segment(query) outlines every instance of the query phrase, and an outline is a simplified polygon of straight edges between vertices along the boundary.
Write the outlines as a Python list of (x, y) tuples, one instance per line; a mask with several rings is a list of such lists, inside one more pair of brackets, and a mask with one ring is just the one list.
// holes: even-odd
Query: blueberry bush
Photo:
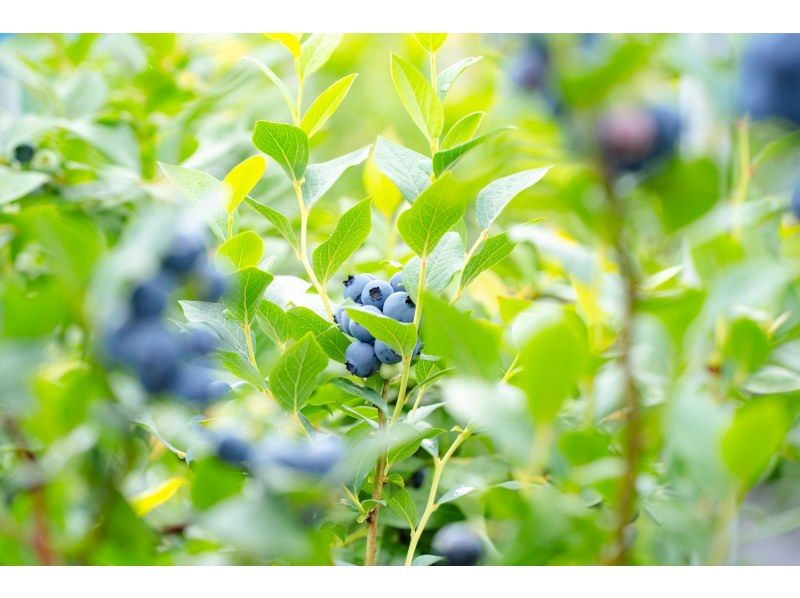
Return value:
[(0, 36), (0, 564), (464, 565), (800, 563), (800, 287), (800, 35), (393, 35), (276, 33), (260, 35), (85, 34)]

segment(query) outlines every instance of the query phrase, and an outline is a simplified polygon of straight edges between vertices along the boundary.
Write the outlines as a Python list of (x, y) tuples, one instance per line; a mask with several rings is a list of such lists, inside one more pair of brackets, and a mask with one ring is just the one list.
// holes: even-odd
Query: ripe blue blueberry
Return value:
[(395, 364), (400, 362), (402, 358), (384, 342), (380, 340), (375, 340), (374, 347), (375, 355), (381, 363), (388, 364)]
[(549, 52), (544, 40), (538, 37), (530, 37), (526, 47), (519, 57), (512, 70), (512, 78), (518, 87), (530, 91), (541, 89), (546, 86), (549, 72)]
[(458, 522), (449, 524), (440, 529), (434, 537), (432, 545), (435, 552), (445, 557), (449, 565), (456, 566), (471, 566), (477, 564), (483, 553), (483, 546), (479, 537), (470, 528), (467, 524)]
[(220, 398), (226, 395), (232, 391), (232, 387), (228, 383), (221, 381), (212, 381), (208, 386), (208, 395), (211, 400), (215, 400)]
[(634, 107), (612, 110), (603, 115), (598, 124), (598, 143), (606, 166), (613, 172), (632, 172), (642, 170), (659, 160), (667, 157), (674, 151), (680, 132), (680, 118), (674, 110), (665, 107), (655, 106), (643, 108)]
[(343, 293), (345, 298), (349, 298), (356, 303), (361, 303), (361, 295), (364, 288), (367, 283), (375, 278), (368, 274), (358, 274), (356, 275), (350, 275), (343, 281), (344, 289)]
[(220, 459), (228, 463), (239, 466), (243, 465), (250, 461), (252, 453), (249, 443), (237, 436), (229, 434), (225, 434), (218, 439), (217, 446), (217, 454)]
[(166, 271), (176, 275), (186, 275), (201, 263), (205, 250), (205, 243), (201, 236), (184, 233), (180, 233), (175, 237), (170, 248), (162, 260), (162, 266)]
[(398, 272), (392, 276), (389, 282), (395, 292), (406, 291), (403, 281), (402, 272)]
[(219, 343), (218, 337), (209, 331), (199, 328), (191, 328), (187, 334), (186, 343), (188, 351), (195, 355), (202, 356), (207, 355), (215, 350)]
[(143, 322), (130, 329), (121, 349), (121, 356), (124, 363), (132, 367), (137, 374), (143, 387), (149, 392), (154, 393), (163, 392), (173, 387), (180, 373), (179, 360), (182, 356), (182, 344), (180, 339), (159, 323), (153, 322)]
[(380, 366), (380, 362), (375, 354), (374, 348), (371, 344), (356, 340), (348, 346), (345, 352), (345, 365), (347, 370), (352, 374), (363, 378), (367, 378), (377, 372)]
[[(351, 336), (365, 343), (373, 343), (375, 339), (373, 335), (362, 325), (351, 319), (349, 323), (349, 332)], [(380, 310), (375, 307), (365, 305), (360, 309), (376, 315), (382, 315)]]
[(800, 127), (800, 34), (764, 34), (754, 36), (742, 56), (740, 86), (741, 109), (755, 119), (780, 118)]
[(337, 325), (342, 332), (348, 335), (350, 335), (349, 327), (351, 323), (350, 317), (346, 311), (343, 307), (340, 307), (335, 310), (334, 315), (334, 320)]
[(405, 323), (413, 322), (415, 313), (415, 304), (406, 292), (395, 292), (387, 298), (383, 306), (383, 315)]
[(372, 280), (365, 285), (361, 294), (361, 303), (365, 306), (371, 306), (382, 309), (386, 300), (394, 291), (391, 285), (387, 282), (379, 280)]
[(29, 164), (32, 160), (36, 151), (35, 147), (32, 144), (24, 143), (19, 145), (14, 148), (14, 156), (15, 160), (22, 164)]
[(298, 472), (315, 476), (323, 476), (332, 471), (343, 455), (343, 448), (340, 440), (332, 435), (324, 438), (315, 438), (311, 440), (292, 441), (282, 438), (272, 438), (264, 445), (264, 457), (266, 461)]
[(150, 279), (140, 283), (133, 289), (130, 299), (130, 305), (132, 314), (137, 318), (145, 319), (161, 317), (166, 307), (168, 299), (173, 287), (172, 278), (165, 274), (159, 274)]
[(201, 368), (188, 365), (183, 365), (177, 375), (175, 381), (173, 390), (178, 395), (187, 401), (203, 406), (211, 400), (210, 388), (211, 380), (207, 373)]
[(215, 269), (212, 263), (206, 262), (200, 268), (198, 286), (199, 286), (198, 293), (202, 301), (215, 302), (224, 296), (228, 287), (228, 283), (226, 277), (220, 272)]

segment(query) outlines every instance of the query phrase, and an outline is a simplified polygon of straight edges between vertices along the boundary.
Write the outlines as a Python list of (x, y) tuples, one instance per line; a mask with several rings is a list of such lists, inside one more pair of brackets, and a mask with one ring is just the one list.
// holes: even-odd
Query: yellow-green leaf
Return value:
[(438, 51), (447, 39), (448, 35), (447, 33), (415, 33), (414, 36), (418, 43), (429, 53), (434, 53)]
[(355, 73), (341, 78), (330, 86), (317, 97), (306, 112), (302, 119), (301, 127), (307, 134), (310, 139), (316, 133), (335, 112), (346, 96), (355, 79), (359, 76)]
[(223, 184), (225, 196), (225, 207), (228, 213), (232, 213), (252, 190), (264, 174), (266, 167), (266, 161), (263, 156), (257, 155), (248, 158), (233, 168), (226, 176), (223, 180)]
[(444, 116), (441, 102), (430, 83), (415, 66), (395, 54), (391, 54), (390, 65), (392, 79), (401, 101), (413, 121), (430, 142), (438, 138), (442, 131), (444, 123)]
[(171, 499), (180, 488), (188, 484), (187, 479), (180, 477), (172, 477), (152, 488), (148, 489), (132, 498), (131, 502), (133, 509), (138, 516), (143, 516), (164, 503)]
[(299, 58), (301, 51), (301, 45), (298, 36), (292, 33), (264, 33), (265, 37), (279, 42), (291, 53), (294, 58)]

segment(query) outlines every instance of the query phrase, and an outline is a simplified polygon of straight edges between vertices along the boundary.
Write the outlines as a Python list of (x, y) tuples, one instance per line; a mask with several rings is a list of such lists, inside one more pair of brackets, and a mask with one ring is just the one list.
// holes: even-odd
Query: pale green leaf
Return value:
[(379, 136), (375, 148), (375, 162), (380, 171), (396, 185), (405, 199), (411, 203), (430, 185), (433, 169), (431, 159), (414, 151), (399, 145)]
[(283, 169), (290, 178), (296, 181), (301, 180), (307, 168), (309, 151), (308, 138), (303, 130), (292, 125), (262, 120), (256, 122), (253, 137), (253, 143), (259, 150), (273, 158)]
[(411, 207), (399, 216), (397, 227), (403, 239), (416, 254), (420, 256), (426, 255), (435, 248), (442, 236), (460, 221), (463, 217), (465, 209), (465, 202), (460, 189), (454, 180), (451, 174), (447, 173), (432, 184), (419, 195)]
[(478, 221), (483, 229), (488, 229), (506, 206), (516, 195), (540, 181), (548, 171), (550, 167), (545, 167), (523, 171), (495, 180), (484, 187), (478, 194), (476, 201), (476, 213)]
[(322, 163), (312, 164), (307, 168), (302, 186), (302, 195), (306, 206), (311, 207), (330, 189), (346, 170), (363, 162), (369, 156), (370, 146), (366, 146), (339, 157)]
[(440, 505), (457, 500), (460, 498), (469, 494), (476, 490), (474, 486), (466, 484), (462, 484), (453, 488), (447, 492), (437, 500), (437, 504)]
[(453, 124), (446, 134), (441, 145), (441, 150), (446, 150), (467, 143), (473, 138), (483, 119), (486, 113), (481, 111), (477, 111), (466, 115)]
[(447, 39), (448, 35), (447, 33), (415, 33), (414, 36), (418, 43), (429, 53), (434, 53), (438, 51)]
[(18, 171), (7, 168), (0, 167), (0, 205), (11, 202), (27, 195), (48, 181), (50, 177), (46, 174), (38, 172), (24, 171)]
[(198, 170), (184, 167), (159, 163), (160, 168), (165, 175), (198, 209), (208, 223), (213, 233), (223, 243), (227, 237), (227, 227), (228, 215), (223, 204), (224, 193), (221, 181), (209, 174)]
[(263, 255), (263, 242), (259, 236), (254, 231), (245, 231), (233, 236), (220, 246), (217, 251), (217, 255), (224, 268), (232, 271), (236, 271), (251, 267), (258, 265)]
[(372, 389), (355, 383), (345, 378), (333, 378), (330, 383), (349, 395), (358, 397), (378, 408), (385, 414), (389, 414), (389, 409), (388, 405), (382, 396), (376, 391)]
[(272, 208), (247, 197), (246, 203), (255, 210), (270, 221), (276, 229), (290, 244), (295, 251), (299, 251), (299, 244), (291, 224), (287, 218), (277, 211)]
[[(434, 249), (428, 256), (426, 261), (425, 284), (425, 290), (434, 294), (438, 293), (447, 287), (455, 273), (463, 267), (464, 255), (464, 247), (460, 236), (457, 232), (451, 231), (445, 234)], [(420, 264), (420, 258), (416, 256), (410, 259), (403, 268), (402, 272), (404, 285), (412, 299), (416, 301), (419, 284)]]
[(394, 351), (403, 356), (411, 356), (415, 347), (417, 340), (416, 327), (411, 323), (403, 323), (388, 317), (363, 310), (359, 307), (347, 307), (346, 310), (351, 319), (365, 327), (374, 337), (387, 343)]
[(417, 451), (424, 440), (434, 438), (445, 431), (440, 428), (418, 428), (410, 424), (402, 422), (394, 425), (391, 431), (393, 436), (401, 440), (387, 450), (387, 463), (391, 464), (399, 462), (412, 456)]
[(514, 127), (502, 127), (490, 131), (459, 145), (451, 147), (436, 152), (433, 157), (433, 164), (434, 172), (437, 177), (451, 168), (467, 153), (479, 145), (484, 143), (503, 132), (514, 129)]
[(392, 52), (390, 62), (391, 75), (395, 87), (403, 105), (413, 121), (430, 142), (438, 138), (442, 131), (444, 122), (444, 115), (441, 102), (428, 81), (417, 68)]
[(289, 108), (291, 114), (294, 115), (298, 109), (294, 96), (289, 91), (278, 75), (262, 62), (250, 56), (244, 58), (253, 63), (261, 69), (261, 70), (267, 77), (278, 89), (281, 95)]
[(365, 199), (349, 210), (340, 218), (332, 235), (313, 252), (313, 269), (321, 283), (325, 284), (338, 270), (351, 255), (362, 245), (369, 235), (371, 224), (371, 199)]
[(270, 390), (278, 402), (285, 410), (298, 413), (305, 404), (316, 386), (317, 377), (324, 371), (328, 363), (328, 357), (315, 339), (313, 333), (308, 333), (288, 349), (277, 361), (270, 372), (269, 379)]
[(279, 344), (285, 344), (289, 336), (289, 323), (287, 315), (281, 307), (267, 300), (262, 300), (257, 312), (257, 322), (262, 330), (274, 341)]
[(243, 330), (240, 324), (228, 317), (225, 312), (225, 306), (220, 303), (193, 301), (179, 301), (187, 322), (203, 324), (215, 332), (222, 342), (242, 356), (247, 357), (247, 345)]
[(300, 55), (297, 62), (298, 74), (301, 80), (306, 78), (325, 64), (339, 45), (343, 36), (339, 33), (316, 33), (311, 35), (302, 43)]
[(482, 60), (482, 56), (470, 57), (460, 60), (442, 71), (437, 78), (437, 93), (440, 100), (443, 101), (447, 94), (450, 88), (459, 76), (470, 66)]
[(513, 251), (515, 244), (506, 233), (502, 233), (495, 236), (488, 238), (483, 244), (479, 251), (474, 254), (467, 263), (462, 273), (459, 285), (460, 288), (465, 288), (482, 272), (492, 267), (507, 257)]
[(325, 123), (335, 112), (346, 96), (358, 74), (351, 74), (340, 79), (330, 86), (317, 97), (308, 109), (302, 118), (301, 127), (307, 134), (310, 139)]

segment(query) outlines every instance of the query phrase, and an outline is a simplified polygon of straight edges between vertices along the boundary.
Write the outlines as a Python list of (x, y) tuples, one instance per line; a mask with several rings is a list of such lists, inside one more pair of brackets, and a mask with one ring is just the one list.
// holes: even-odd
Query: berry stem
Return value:
[[(367, 538), (364, 565), (371, 566), (375, 564), (377, 552), (378, 517), (379, 515), (380, 503), (376, 503), (367, 516)], [(383, 450), (377, 460), (372, 496), (373, 501), (380, 501), (382, 493), (386, 471), (386, 451)], [(379, 430), (385, 431), (385, 422), (383, 413), (379, 408), (377, 415)], [(384, 400), (388, 393), (389, 385), (389, 381), (385, 380), (383, 384), (382, 393)]]
[(326, 288), (319, 281), (308, 259), (307, 235), (309, 210), (305, 205), (302, 194), (302, 189), (299, 181), (293, 180), (292, 182), (297, 200), (300, 213), (301, 222), (300, 249), (298, 256), (312, 284), (315, 288), (321, 299), (329, 320), (333, 321), (333, 312)]
[(468, 424), (458, 436), (445, 454), (441, 459), (435, 459), (434, 466), (434, 472), (430, 489), (425, 509), (417, 525), (412, 533), (404, 565), (409, 566), (412, 564), (417, 545), (422, 534), (429, 520), (433, 513), (438, 507), (436, 500), (436, 496), (441, 478), (444, 468), (455, 452), (459, 447), (471, 434), (471, 430)]
[(407, 388), (410, 371), (411, 355), (406, 355), (403, 358), (398, 396), (390, 422), (392, 426), (398, 419), (402, 413), (402, 410), (405, 405), (407, 398)]

